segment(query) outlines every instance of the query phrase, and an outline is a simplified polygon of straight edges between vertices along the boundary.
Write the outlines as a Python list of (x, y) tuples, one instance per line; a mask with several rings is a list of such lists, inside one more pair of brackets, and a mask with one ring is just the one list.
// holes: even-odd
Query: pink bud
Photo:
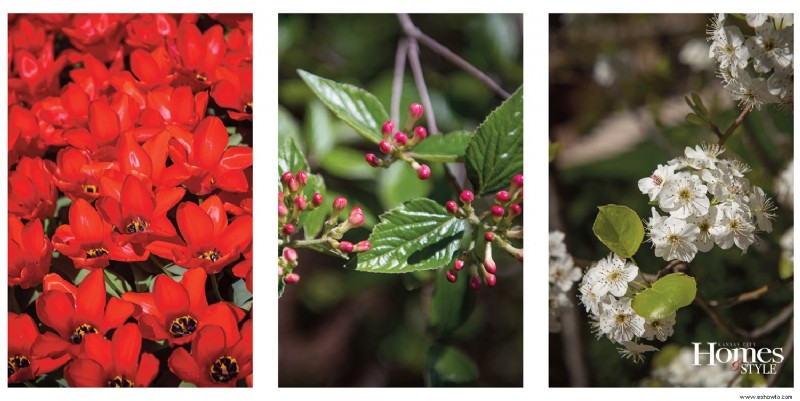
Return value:
[(454, 201), (450, 200), (451, 201), (447, 201), (445, 205), (447, 212), (451, 214), (455, 214), (457, 211), (458, 206), (457, 205)]
[(497, 192), (496, 197), (497, 202), (501, 203), (508, 202), (510, 199), (510, 193), (507, 191), (501, 191)]
[(472, 192), (468, 190), (464, 190), (460, 195), (460, 200), (464, 203), (469, 203), (473, 201), (474, 197), (473, 193)]
[(425, 180), (429, 178), (431, 174), (430, 168), (426, 165), (422, 164), (418, 170), (417, 173), (419, 179), (421, 180)]
[(278, 269), (278, 275), (279, 277), (283, 276), (284, 272), (283, 267), (282, 268), (279, 264)]
[(289, 181), (290, 180), (294, 178), (294, 176), (291, 172), (287, 171), (282, 175), (281, 180), (282, 183), (288, 185)]
[(461, 259), (456, 259), (453, 267), (456, 271), (459, 271), (463, 269), (465, 262)]
[(289, 214), (288, 209), (283, 203), (279, 203), (278, 206), (278, 216), (281, 217), (285, 217)]
[(502, 217), (505, 213), (505, 209), (502, 207), (498, 205), (494, 205), (496, 206), (492, 206), (491, 210), (491, 214), (496, 217)]
[(523, 175), (519, 174), (515, 176), (514, 176), (511, 181), (511, 187), (514, 188), (521, 188), (523, 185)]
[(520, 202), (523, 200), (523, 192), (521, 189), (517, 195), (517, 199), (516, 200)]
[(294, 178), (290, 178), (288, 181), (288, 186), (291, 192), (297, 192), (299, 189), (299, 182)]
[(294, 199), (294, 203), (296, 208), (301, 211), (305, 209), (307, 205), (307, 202), (305, 197), (303, 196), (299, 196)]
[(446, 273), (446, 277), (449, 282), (453, 283), (457, 281), (457, 274), (456, 272), (452, 270), (448, 270)]
[(485, 276), (486, 282), (489, 287), (494, 287), (496, 284), (496, 280), (497, 282), (496, 276), (493, 274), (486, 274)]
[(314, 193), (314, 194), (312, 197), (312, 203), (315, 207), (319, 207), (323, 202), (323, 198), (321, 194), (319, 193)]
[(405, 133), (401, 132), (397, 132), (396, 134), (395, 132), (394, 139), (395, 143), (401, 146), (405, 145), (408, 141), (408, 138)]
[(333, 209), (339, 211), (343, 210), (346, 207), (347, 203), (347, 199), (343, 197), (338, 197), (334, 200), (333, 205)]
[(427, 131), (423, 126), (419, 126), (415, 128), (414, 133), (415, 137), (419, 139), (416, 140), (420, 141), (424, 140), (427, 136)]
[(354, 250), (356, 252), (364, 252), (368, 251), (371, 247), (371, 245), (369, 241), (367, 239), (356, 244)]
[(345, 241), (343, 241), (339, 243), (339, 247), (338, 247), (340, 251), (347, 253), (353, 252), (354, 248), (354, 246), (351, 242)]
[(360, 213), (354, 214), (352, 212), (348, 219), (348, 222), (354, 227), (358, 227), (362, 226), (364, 222), (364, 218), (363, 214)]
[(379, 143), (379, 149), (382, 153), (387, 154), (387, 155), (392, 153), (393, 149), (391, 145), (387, 140), (384, 140)]
[(483, 264), (485, 269), (487, 272), (492, 274), (496, 273), (496, 266), (494, 262), (495, 261), (488, 259), (490, 260), (485, 260)]
[(421, 118), (424, 113), (424, 109), (422, 105), (418, 103), (413, 103), (409, 106), (408, 113), (410, 118), (414, 120), (417, 120)]
[(296, 178), (300, 183), (300, 184), (305, 185), (307, 184), (307, 180), (308, 176), (306, 172), (301, 170), (297, 173)]
[(286, 275), (284, 279), (285, 283), (290, 284), (295, 284), (300, 281), (300, 276), (296, 273), (291, 273), (287, 275)]
[(484, 238), (486, 242), (492, 242), (494, 239), (494, 233), (489, 231), (485, 232)]
[(356, 206), (352, 208), (350, 212), (351, 216), (353, 214), (363, 214), (363, 211), (361, 207), (357, 206)]
[(292, 224), (285, 224), (282, 229), (283, 233), (288, 236), (294, 234), (295, 230), (295, 226)]
[(386, 137), (390, 135), (394, 130), (394, 122), (390, 120), (384, 123), (381, 130), (382, 134)]
[(523, 212), (522, 211), (521, 205), (517, 204), (513, 204), (509, 207), (509, 211), (510, 215), (515, 216), (519, 215)]
[(278, 191), (278, 198), (279, 202), (283, 201), (284, 197), (283, 191), (282, 193), (279, 189)]
[(381, 164), (380, 160), (379, 160), (375, 154), (371, 153), (367, 153), (366, 156), (366, 160), (369, 165), (373, 167), (379, 167)]
[(470, 287), (472, 290), (477, 291), (479, 290), (481, 286), (481, 282), (479, 278), (477, 277), (472, 277), (470, 281)]
[(297, 254), (295, 250), (291, 248), (285, 248), (283, 252), (283, 256), (287, 261), (292, 263), (297, 261)]

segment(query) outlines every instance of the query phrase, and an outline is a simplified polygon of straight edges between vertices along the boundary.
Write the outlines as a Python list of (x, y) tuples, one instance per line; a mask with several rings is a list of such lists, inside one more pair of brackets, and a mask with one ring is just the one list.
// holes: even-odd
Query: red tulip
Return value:
[(236, 217), (229, 226), (226, 213), (219, 197), (211, 196), (200, 205), (190, 202), (185, 202), (179, 205), (177, 211), (177, 222), (183, 241), (170, 242), (164, 241), (154, 241), (148, 245), (147, 249), (157, 256), (172, 260), (180, 266), (187, 268), (202, 268), (210, 274), (219, 272), (222, 268), (237, 260), (242, 251), (252, 242), (252, 217), (247, 215)]
[(216, 81), (215, 69), (225, 55), (226, 45), (223, 35), (222, 25), (213, 25), (202, 34), (196, 24), (181, 24), (178, 29), (175, 46), (169, 46), (170, 50), (179, 61), (179, 68), (182, 84), (191, 85), (196, 91), (204, 89)]
[(217, 104), (227, 109), (230, 117), (235, 120), (252, 120), (253, 106), (252, 81), (252, 63), (244, 63), (235, 70), (224, 67), (217, 67), (217, 76), (218, 80), (211, 89), (211, 96)]
[(147, 95), (147, 105), (140, 117), (139, 124), (150, 127), (163, 127), (170, 124), (178, 124), (189, 130), (193, 129), (206, 113), (208, 98), (208, 91), (202, 91), (193, 96), (191, 88), (187, 86), (182, 86), (174, 89), (170, 87), (161, 87), (151, 90)]
[(248, 320), (241, 329), (241, 336), (230, 337), (224, 330), (217, 326), (208, 326), (199, 331), (192, 342), (191, 354), (183, 348), (176, 348), (169, 357), (168, 363), (170, 370), (184, 382), (193, 383), (199, 387), (233, 387), (241, 380), (252, 374), (252, 320)]
[(52, 176), (45, 167), (42, 159), (25, 157), (21, 159), (9, 176), (8, 181), (9, 188), (8, 211), (24, 219), (46, 219), (54, 215), (57, 198), (57, 190), (53, 183)]
[(9, 219), (8, 256), (8, 286), (18, 285), (26, 289), (38, 285), (49, 271), (53, 248), (51, 242), (45, 234), (40, 220), (34, 219), (23, 225), (19, 217), (10, 215)]
[(173, 17), (167, 14), (141, 14), (126, 24), (126, 30), (127, 34), (125, 40), (127, 44), (133, 47), (155, 48), (164, 44), (166, 38), (170, 38), (175, 36), (177, 29), (176, 21)]
[[(97, 164), (88, 150), (83, 150), (70, 147), (65, 147), (58, 152), (55, 163), (48, 160), (44, 162), (49, 172), (53, 175), (55, 184), (66, 196), (73, 200), (79, 198), (85, 199), (90, 201), (99, 197), (99, 173), (104, 170), (97, 168), (92, 168)], [(103, 167), (108, 166), (105, 163)]]
[(18, 314), (8, 311), (8, 383), (18, 383), (31, 380), (38, 376), (51, 372), (59, 368), (71, 358), (67, 355), (53, 358), (34, 353), (32, 349), (33, 344), (41, 336), (33, 319), (28, 314)]
[(74, 14), (67, 25), (62, 28), (62, 32), (70, 39), (71, 44), (84, 53), (88, 52), (101, 61), (108, 62), (122, 55), (121, 40), (125, 32), (123, 28), (126, 21), (131, 16), (124, 14)]
[[(232, 272), (236, 277), (243, 278), (245, 281), (246, 287), (251, 294), (253, 293), (253, 273), (252, 269), (253, 263), (252, 243), (248, 248), (242, 255), (246, 258), (232, 267)], [(285, 249), (291, 249), (290, 247)]]
[(20, 156), (37, 157), (42, 156), (47, 148), (48, 144), (40, 134), (39, 129), (39, 124), (32, 111), (17, 105), (12, 105), (8, 112), (8, 140), (9, 158), (8, 163), (12, 164), (17, 162)]
[(64, 368), (64, 377), (70, 387), (148, 387), (158, 373), (159, 361), (152, 353), (141, 353), (142, 339), (141, 335), (135, 324), (129, 323), (117, 329), (110, 341), (99, 334), (87, 334), (84, 339), (79, 357)]

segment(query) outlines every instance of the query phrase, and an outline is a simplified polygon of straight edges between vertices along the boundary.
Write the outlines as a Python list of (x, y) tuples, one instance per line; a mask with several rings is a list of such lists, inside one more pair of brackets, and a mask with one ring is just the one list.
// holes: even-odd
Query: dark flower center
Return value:
[(86, 251), (87, 258), (91, 259), (92, 258), (96, 258), (108, 255), (108, 250), (104, 248), (100, 247), (98, 248), (93, 248)]
[(123, 375), (124, 376), (117, 376), (108, 382), (108, 387), (114, 388), (133, 387), (134, 387), (134, 383)]
[(192, 316), (187, 315), (176, 318), (171, 324), (169, 330), (172, 335), (176, 338), (180, 338), (185, 336), (190, 335), (196, 331), (198, 322)]
[(86, 185), (82, 185), (83, 191), (90, 194), (94, 194), (97, 193), (97, 188), (95, 185), (87, 184)]
[(30, 366), (30, 362), (27, 357), (20, 355), (16, 354), (12, 357), (8, 357), (8, 377), (12, 376), (16, 372), (22, 369)]
[(69, 341), (74, 344), (80, 344), (85, 334), (98, 333), (98, 330), (93, 326), (89, 324), (84, 323), (77, 327), (69, 337)]
[(212, 250), (209, 250), (202, 253), (197, 256), (198, 258), (205, 259), (210, 261), (215, 262), (220, 259), (220, 251), (216, 249)]
[(247, 102), (244, 107), (243, 109), (244, 113), (251, 114), (253, 113), (253, 103), (251, 102)]
[(137, 216), (126, 226), (125, 231), (126, 234), (142, 233), (149, 227), (149, 223), (143, 220), (141, 217)]
[(217, 359), (212, 365), (210, 369), (210, 375), (212, 380), (216, 383), (227, 383), (235, 379), (239, 372), (239, 366), (235, 358), (228, 356), (224, 356)]

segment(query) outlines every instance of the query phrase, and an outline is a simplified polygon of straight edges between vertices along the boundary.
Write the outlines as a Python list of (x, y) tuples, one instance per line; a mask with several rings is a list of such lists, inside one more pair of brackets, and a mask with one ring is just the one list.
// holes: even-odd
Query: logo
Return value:
[(755, 343), (723, 343), (709, 342), (704, 347), (702, 342), (693, 342), (694, 348), (694, 366), (707, 365), (714, 365), (718, 364), (729, 365), (732, 371), (738, 371), (742, 374), (760, 373), (761, 374), (773, 374), (777, 373), (777, 365), (783, 362), (784, 358), (782, 348), (757, 348)]

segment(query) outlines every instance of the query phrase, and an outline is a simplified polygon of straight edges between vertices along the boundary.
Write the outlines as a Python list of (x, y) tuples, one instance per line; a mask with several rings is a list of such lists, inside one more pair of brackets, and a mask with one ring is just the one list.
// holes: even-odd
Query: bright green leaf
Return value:
[(466, 150), (466, 166), (468, 177), (479, 196), (495, 192), (509, 186), (509, 182), (514, 175), (522, 173), (523, 159), (523, 91), (520, 87), (514, 94), (490, 114), (478, 128)]
[(297, 72), (317, 96), (335, 115), (354, 129), (366, 139), (377, 144), (383, 139), (381, 128), (383, 124), (389, 117), (383, 106), (374, 95), (356, 86), (340, 83), (314, 75), (301, 69)]
[(278, 124), (279, 144), (283, 145), (285, 141), (290, 139), (294, 140), (299, 149), (302, 151), (304, 150), (304, 145), (300, 137), (300, 132), (298, 124), (290, 112), (281, 106), (279, 104), (278, 109)]
[[(311, 211), (304, 212), (300, 215), (298, 227), (304, 227), (304, 234), (306, 239), (315, 238), (322, 228), (327, 214), (330, 210), (323, 204), (323, 205)], [(306, 186), (303, 191), (309, 205), (315, 192), (319, 192), (323, 197), (324, 203), (326, 195), (325, 189), (325, 185), (323, 177), (319, 175), (309, 174)]]
[(420, 180), (417, 176), (416, 172), (406, 163), (402, 162), (398, 162), (385, 169), (379, 169), (379, 178), (377, 181), (378, 188), (377, 195), (384, 209), (390, 209), (397, 206), (406, 201), (416, 198), (426, 197), (431, 191), (433, 184), (431, 180)]
[(563, 144), (559, 142), (550, 142), (549, 145), (549, 161), (552, 162), (557, 156), (560, 152), (563, 146)]
[(440, 268), (452, 260), (452, 255), (458, 250), (465, 224), (463, 220), (458, 219), (447, 213), (443, 206), (429, 199), (415, 199), (387, 212), (380, 216), (380, 223), (375, 226), (370, 237), (371, 249), (352, 258), (348, 266), (360, 271), (384, 273), (399, 273)]
[(284, 141), (281, 145), (278, 152), (278, 169), (279, 177), (287, 171), (295, 174), (301, 170), (308, 172), (308, 164), (303, 154), (296, 145), (294, 140), (289, 138)]
[(432, 345), (428, 351), (426, 382), (427, 386), (438, 387), (473, 386), (477, 385), (477, 381), (479, 373), (477, 364), (467, 355), (456, 347), (448, 346)]
[(179, 385), (177, 386), (180, 388), (196, 388), (197, 386), (195, 384), (188, 382), (181, 381)]
[(233, 292), (233, 303), (238, 307), (243, 309), (248, 310), (250, 305), (248, 302), (252, 300), (253, 296), (247, 288), (246, 283), (244, 279), (240, 279), (232, 284)]
[(279, 278), (278, 289), (278, 298), (281, 298), (284, 293), (286, 285), (283, 278)]
[(418, 160), (429, 162), (455, 162), (463, 160), (468, 145), (472, 139), (472, 133), (464, 131), (458, 131), (447, 134), (441, 135), (431, 135), (413, 148), (411, 152), (411, 156)]
[(374, 179), (378, 173), (377, 169), (370, 166), (365, 160), (365, 152), (356, 150), (352, 148), (343, 146), (337, 146), (325, 154), (320, 161), (320, 167), (329, 173), (338, 177), (349, 180), (368, 179)]
[(229, 137), (228, 147), (236, 146), (240, 144), (241, 144), (243, 138), (241, 134), (237, 133), (235, 133)]
[(117, 273), (109, 269), (104, 269), (106, 286), (107, 292), (113, 296), (118, 297), (127, 292), (131, 292), (134, 290), (129, 283), (121, 276)]
[(637, 294), (632, 303), (632, 307), (637, 314), (647, 319), (661, 319), (671, 314), (680, 308), (688, 305), (694, 300), (696, 293), (696, 282), (694, 278), (681, 273), (673, 273), (663, 277), (658, 280), (649, 288)]
[(636, 253), (644, 237), (644, 228), (641, 220), (636, 212), (625, 206), (615, 205), (599, 206), (600, 210), (593, 225), (593, 231), (597, 238), (612, 251), (622, 258), (630, 258)]
[(315, 100), (307, 104), (305, 121), (306, 123), (305, 132), (309, 150), (309, 158), (317, 160), (328, 152), (334, 145), (335, 139), (329, 111), (321, 102)]
[(431, 298), (428, 317), (428, 328), (433, 335), (440, 338), (448, 337), (465, 322), (473, 310), (475, 303), (475, 293), (469, 289), (469, 278), (467, 274), (461, 273), (458, 281), (451, 283), (446, 278), (448, 266), (440, 270)]

